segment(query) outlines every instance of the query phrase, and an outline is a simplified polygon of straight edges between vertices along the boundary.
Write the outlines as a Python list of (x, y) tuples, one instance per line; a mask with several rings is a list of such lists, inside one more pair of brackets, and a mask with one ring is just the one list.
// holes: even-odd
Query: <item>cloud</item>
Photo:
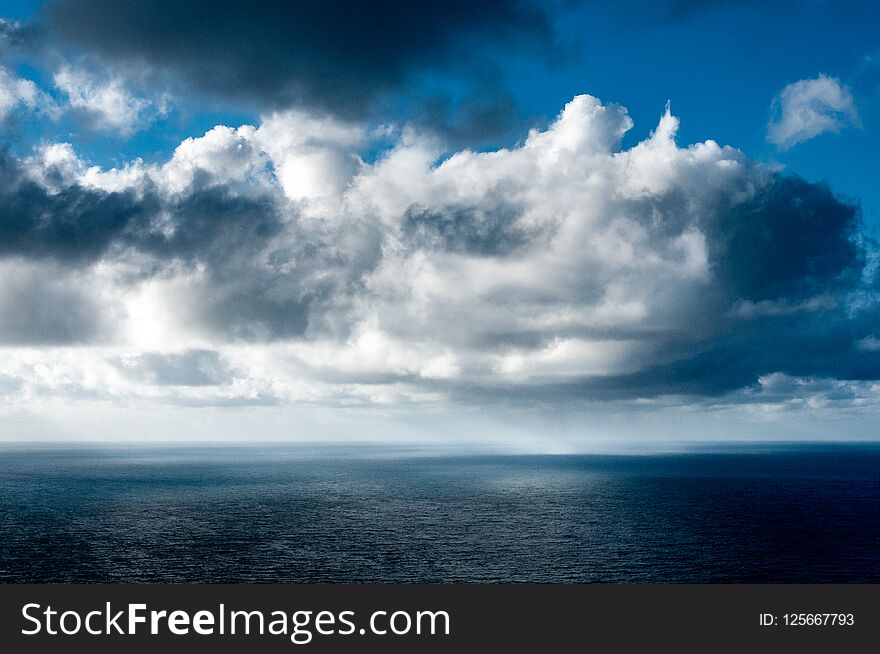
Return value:
[[(667, 109), (650, 137), (626, 150), (620, 141), (633, 124), (624, 108), (578, 95), (545, 130), (532, 130), (518, 147), (486, 152), (463, 150), (444, 157), (435, 138), (411, 126), (374, 131), (364, 125), (293, 110), (270, 114), (257, 126), (219, 127), (181, 143), (169, 160), (151, 165), (137, 160), (110, 171), (89, 165), (62, 143), (44, 147), (22, 160), (5, 153), (0, 168), (0, 257), (6, 266), (25, 266), (37, 281), (29, 285), (0, 278), (0, 289), (17, 304), (32, 289), (53, 279), (66, 301), (53, 301), (19, 324), (0, 323), (0, 340), (26, 348), (30, 324), (61, 324), (64, 316), (91, 318), (65, 333), (31, 337), (33, 343), (86, 343), (72, 359), (46, 353), (69, 380), (88, 379), (89, 393), (181, 403), (320, 403), (336, 405), (495, 404), (692, 401), (770, 404), (763, 379), (807, 379), (854, 384), (867, 396), (880, 374), (877, 250), (865, 234), (858, 206), (842, 201), (826, 186), (772, 171), (711, 140), (681, 148), (675, 141), (679, 121)], [(0, 373), (18, 380), (24, 395), (46, 386), (12, 356)], [(388, 141), (391, 146), (368, 161), (359, 154)]]
[(826, 132), (837, 132), (849, 126), (858, 126), (860, 122), (851, 91), (837, 79), (820, 74), (817, 78), (797, 81), (785, 87), (774, 100), (771, 108), (773, 113), (767, 132), (767, 140), (783, 149), (787, 149)]
[[(307, 202), (316, 207), (334, 193), (340, 178), (355, 173), (359, 160), (352, 153), (341, 154), (341, 144), (362, 138), (359, 128), (302, 118), (295, 114), (267, 119), (259, 132), (251, 127), (214, 129), (200, 139), (184, 141), (166, 164), (151, 167), (137, 161), (119, 170), (103, 171), (82, 161), (68, 144), (47, 145), (22, 162), (4, 152), (0, 158), (0, 256), (60, 262), (80, 271), (98, 266), (124, 288), (152, 281), (163, 286), (166, 302), (178, 297), (181, 305), (175, 312), (193, 331), (253, 339), (301, 336), (308, 324), (312, 304), (336, 302), (341, 297), (337, 287), (355, 279), (368, 261), (379, 256), (379, 242), (368, 225), (339, 224), (337, 229), (316, 220), (300, 221), (296, 202)], [(292, 121), (309, 132), (296, 136), (294, 129), (277, 131)], [(277, 154), (270, 171), (266, 152)]]
[(40, 170), (44, 181), (54, 182), (57, 188), (48, 187), (29, 177), (23, 163), (15, 159), (7, 152), (0, 153), (0, 255), (34, 258), (47, 257), (57, 260), (93, 262), (134, 223), (146, 221), (151, 209), (150, 200), (139, 195), (134, 191), (110, 192), (84, 187), (76, 183), (67, 185), (63, 179), (61, 166), (70, 160), (50, 158), (70, 151), (64, 148), (54, 148), (49, 151), (48, 165)]
[(169, 110), (165, 99), (155, 102), (135, 96), (125, 86), (122, 80), (116, 76), (103, 79), (82, 69), (78, 69), (65, 65), (56, 72), (53, 79), (56, 87), (67, 96), (67, 104), (72, 111), (81, 113), (86, 116), (90, 124), (94, 129), (117, 132), (122, 135), (128, 135), (146, 128), (158, 117), (165, 116)]
[(402, 4), (385, 0), (367, 3), (350, 0), (298, 3), (214, 1), (210, 11), (170, 0), (161, 0), (145, 5), (135, 2), (64, 0), (47, 6), (47, 21), (56, 34), (115, 63), (146, 66), (183, 78), (188, 86), (222, 97), (256, 102), (260, 106), (288, 107), (294, 105), (324, 108), (349, 117), (362, 115), (377, 101), (422, 71), (437, 71), (456, 64), (467, 52), (472, 63), (474, 46), (490, 44), (549, 45), (550, 23), (537, 4), (496, 0), (477, 3), (455, 0), (440, 3), (419, 1)]
[(60, 115), (60, 110), (52, 98), (33, 81), (14, 74), (17, 57), (32, 48), (35, 37), (32, 29), (18, 22), (0, 18), (0, 123), (8, 121), (25, 112), (37, 112), (56, 120)]
[(12, 75), (8, 70), (0, 67), (0, 121), (8, 118), (16, 112), (21, 110), (42, 112), (55, 119), (58, 115), (58, 109), (50, 97), (36, 85), (33, 81)]
[(6, 70), (0, 69), (0, 119), (5, 118), (9, 112), (18, 106), (23, 106), (31, 108), (36, 108), (39, 92), (36, 86), (32, 81), (18, 78), (12, 76)]
[[(12, 259), (0, 261), (0, 343), (7, 345), (50, 345), (92, 343), (107, 338), (110, 332), (104, 328), (110, 321), (110, 309), (95, 284), (93, 276), (87, 273), (70, 271), (59, 265)], [(107, 317), (106, 324), (102, 317), (102, 313)]]
[(232, 371), (226, 366), (218, 352), (209, 350), (187, 350), (182, 352), (165, 353), (157, 352), (149, 352), (119, 357), (115, 362), (126, 376), (148, 385), (167, 386), (212, 386), (232, 381)]
[(27, 48), (33, 39), (33, 30), (17, 21), (10, 20), (0, 17), (0, 58), (5, 58), (10, 54)]

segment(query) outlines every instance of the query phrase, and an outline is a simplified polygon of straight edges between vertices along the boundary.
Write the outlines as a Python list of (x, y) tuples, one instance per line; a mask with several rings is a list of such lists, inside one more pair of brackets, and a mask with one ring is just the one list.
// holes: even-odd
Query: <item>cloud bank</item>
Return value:
[[(374, 130), (362, 124), (293, 110), (267, 115), (259, 125), (221, 126), (182, 142), (167, 161), (154, 165), (135, 160), (112, 170), (88, 165), (68, 144), (42, 145), (26, 157), (0, 156), (0, 377), (8, 381), (7, 401), (24, 405), (42, 397), (185, 405), (401, 406), (578, 405), (585, 402), (688, 403), (784, 406), (795, 399), (864, 405), (875, 400), (880, 368), (877, 250), (864, 231), (858, 207), (838, 199), (827, 186), (774, 172), (711, 140), (681, 148), (675, 140), (679, 120), (667, 110), (649, 138), (626, 150), (620, 141), (632, 124), (625, 108), (585, 95), (574, 98), (546, 130), (532, 130), (515, 149), (445, 154), (439, 142), (411, 127)], [(376, 156), (364, 157), (379, 142), (392, 144)]]

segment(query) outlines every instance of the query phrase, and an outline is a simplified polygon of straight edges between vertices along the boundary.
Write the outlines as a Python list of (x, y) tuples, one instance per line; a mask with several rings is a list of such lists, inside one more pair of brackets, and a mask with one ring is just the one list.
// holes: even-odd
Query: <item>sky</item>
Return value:
[(0, 15), (0, 440), (392, 440), (563, 452), (611, 444), (683, 440), (876, 439), (880, 416), (880, 185), (880, 67), (879, 6), (872, 2), (751, 2), (423, 1), (201, 2), (110, 0), (4, 1)]

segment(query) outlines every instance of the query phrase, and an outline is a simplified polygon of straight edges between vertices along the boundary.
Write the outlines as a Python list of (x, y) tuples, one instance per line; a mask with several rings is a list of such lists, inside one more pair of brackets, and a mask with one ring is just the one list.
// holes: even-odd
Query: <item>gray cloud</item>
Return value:
[(90, 286), (88, 278), (59, 265), (49, 265), (19, 260), (0, 262), (0, 273), (2, 277), (0, 284), (0, 344), (13, 345), (51, 345), (92, 342), (105, 338), (108, 334), (105, 328), (103, 307)]

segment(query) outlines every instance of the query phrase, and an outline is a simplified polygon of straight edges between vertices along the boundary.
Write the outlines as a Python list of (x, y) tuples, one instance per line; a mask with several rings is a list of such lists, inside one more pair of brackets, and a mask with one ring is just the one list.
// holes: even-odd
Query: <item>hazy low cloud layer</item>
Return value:
[[(649, 139), (623, 151), (619, 141), (632, 124), (624, 108), (579, 95), (545, 131), (532, 131), (516, 149), (443, 155), (441, 145), (409, 128), (379, 130), (295, 111), (269, 115), (258, 126), (216, 127), (201, 137), (183, 141), (169, 160), (156, 166), (137, 160), (110, 171), (87, 165), (67, 144), (43, 145), (27, 157), (0, 156), (0, 373), (11, 397), (139, 398), (187, 405), (301, 403), (397, 406), (410, 403), (559, 402), (701, 398), (707, 402), (778, 404), (780, 396), (866, 402), (880, 375), (877, 251), (863, 232), (858, 207), (842, 202), (828, 188), (751, 163), (738, 151), (709, 141), (683, 148), (674, 142), (679, 120), (666, 112)], [(393, 144), (371, 164), (360, 158), (380, 141)]]

